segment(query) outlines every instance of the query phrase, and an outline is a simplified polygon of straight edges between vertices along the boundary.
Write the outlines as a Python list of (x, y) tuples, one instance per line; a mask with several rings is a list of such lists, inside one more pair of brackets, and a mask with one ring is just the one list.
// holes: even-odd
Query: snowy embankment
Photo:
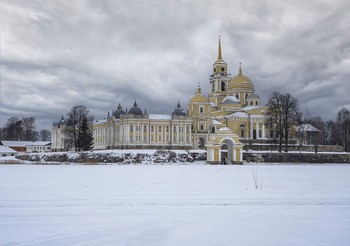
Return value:
[(188, 151), (182, 150), (172, 150), (168, 151), (164, 150), (103, 150), (101, 151), (75, 152), (61, 152), (43, 153), (21, 154), (17, 156), (18, 159), (35, 162), (44, 163), (83, 163), (87, 164), (110, 163), (128, 164), (133, 163), (151, 164), (156, 163), (180, 163), (178, 162), (186, 163), (196, 161), (206, 161), (206, 152), (201, 150), (192, 150)]
[[(330, 245), (350, 245), (350, 165), (223, 165), (217, 166), (205, 165), (24, 165), (0, 165), (0, 245), (33, 245), (37, 246), (88, 245), (136, 245), (149, 246), (162, 245), (166, 246), (185, 245), (218, 245), (222, 246), (243, 245), (265, 246), (278, 245), (288, 246), (305, 245), (321, 246)], [(253, 170), (256, 178), (254, 181)]]

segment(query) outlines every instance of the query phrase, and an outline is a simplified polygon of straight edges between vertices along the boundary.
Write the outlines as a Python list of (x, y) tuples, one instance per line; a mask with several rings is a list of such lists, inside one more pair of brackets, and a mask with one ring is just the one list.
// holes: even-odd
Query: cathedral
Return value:
[[(219, 38), (218, 56), (212, 67), (212, 73), (209, 77), (209, 95), (203, 94), (199, 83), (194, 95), (190, 99), (187, 105), (187, 110), (181, 107), (179, 101), (170, 115), (156, 114), (148, 114), (146, 110), (142, 111), (136, 101), (129, 110), (123, 108), (121, 104), (105, 119), (94, 122), (92, 129), (94, 140), (94, 149), (146, 149), (207, 149), (207, 162), (212, 163), (222, 163), (224, 158), (231, 163), (242, 163), (242, 142), (266, 140), (267, 130), (264, 123), (264, 114), (267, 110), (267, 106), (261, 106), (260, 97), (256, 94), (252, 81), (244, 75), (240, 64), (238, 74), (233, 77), (228, 73), (227, 63), (223, 60), (221, 50), (221, 42)], [(64, 117), (58, 122), (54, 123), (52, 131), (52, 151), (64, 151)]]

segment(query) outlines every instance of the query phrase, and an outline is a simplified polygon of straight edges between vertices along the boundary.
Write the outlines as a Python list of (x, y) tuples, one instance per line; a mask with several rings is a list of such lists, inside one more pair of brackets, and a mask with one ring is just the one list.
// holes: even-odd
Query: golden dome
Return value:
[(202, 102), (209, 103), (209, 100), (205, 95), (201, 94), (195, 94), (197, 95), (193, 95), (189, 101), (191, 103)]
[(239, 69), (239, 73), (229, 81), (228, 89), (237, 88), (254, 88), (254, 86), (252, 82), (248, 77), (243, 75), (241, 67)]
[(189, 102), (192, 103), (202, 102), (209, 103), (209, 100), (205, 95), (201, 94), (201, 90), (200, 85), (198, 82), (198, 87), (196, 91), (196, 94), (192, 96)]

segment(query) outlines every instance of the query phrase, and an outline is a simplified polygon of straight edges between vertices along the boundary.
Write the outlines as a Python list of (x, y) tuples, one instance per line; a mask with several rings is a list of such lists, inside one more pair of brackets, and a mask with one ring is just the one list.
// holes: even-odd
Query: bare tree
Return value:
[(26, 118), (24, 117), (22, 118), (23, 132), (23, 140), (28, 141), (36, 141), (38, 138), (38, 134), (35, 130), (35, 119), (34, 117), (30, 117)]
[(51, 131), (44, 129), (42, 130), (40, 130), (39, 135), (40, 135), (40, 139), (43, 141), (50, 141), (51, 139)]
[(266, 117), (267, 124), (270, 129), (275, 129), (277, 135), (279, 140), (279, 152), (282, 152), (282, 143), (284, 142), (285, 146), (284, 150), (288, 153), (288, 145), (291, 137), (295, 136), (295, 126), (299, 123), (301, 118), (301, 114), (299, 108), (298, 100), (290, 95), (289, 93), (285, 94), (282, 94), (276, 91), (274, 91), (270, 97), (267, 104), (268, 108), (267, 112), (265, 113)]
[(337, 126), (337, 124), (335, 121), (331, 120), (325, 122), (325, 131), (324, 129), (325, 135), (325, 144), (332, 145), (342, 145), (342, 143), (340, 135), (340, 131)]
[(336, 125), (340, 133), (341, 141), (343, 147), (346, 152), (350, 151), (350, 112), (348, 109), (344, 108), (343, 108), (338, 112), (337, 117)]
[(19, 117), (10, 117), (7, 121), (5, 125), (2, 130), (3, 140), (21, 140), (22, 136), (22, 131), (23, 127), (22, 125), (22, 121), (17, 118)]
[(270, 97), (268, 101), (267, 106), (269, 107), (267, 112), (266, 115), (266, 122), (270, 129), (274, 131), (273, 135), (276, 140), (278, 137), (279, 148), (279, 152), (282, 152), (283, 131), (283, 124), (282, 105), (282, 94), (276, 91), (274, 91)]
[(290, 95), (288, 92), (287, 94), (283, 95), (282, 105), (283, 117), (283, 127), (285, 143), (285, 152), (288, 152), (288, 146), (290, 137), (296, 136), (295, 135), (295, 127), (299, 122), (300, 124), (301, 117), (301, 113), (299, 109), (299, 107), (298, 100)]

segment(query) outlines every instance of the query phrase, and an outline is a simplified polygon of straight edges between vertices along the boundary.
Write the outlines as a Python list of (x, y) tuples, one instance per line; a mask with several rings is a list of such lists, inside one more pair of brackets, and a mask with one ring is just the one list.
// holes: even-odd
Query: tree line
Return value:
[[(64, 124), (63, 132), (65, 136), (64, 141), (65, 150), (84, 151), (92, 149), (93, 145), (93, 136), (91, 128), (94, 118), (86, 107), (81, 105), (73, 107), (67, 114)], [(45, 130), (36, 131), (35, 117), (25, 117), (21, 118), (15, 117), (10, 117), (2, 128), (0, 128), (0, 140), (15, 141), (51, 141), (51, 131), (45, 129)]]
[(37, 140), (46, 141), (51, 141), (51, 131), (45, 129), (38, 131), (36, 131), (35, 117), (25, 117), (21, 118), (15, 117), (10, 117), (2, 128), (0, 128), (0, 139), (10, 141), (39, 141)]
[(319, 144), (324, 145), (339, 145), (343, 147), (346, 152), (350, 152), (350, 112), (348, 109), (344, 108), (338, 111), (336, 119), (332, 120), (323, 121), (320, 116), (312, 116), (308, 112), (303, 115), (300, 110), (298, 100), (288, 93), (284, 94), (274, 91), (271, 95), (267, 103), (268, 109), (266, 113), (266, 122), (271, 133), (270, 140), (279, 144), (279, 152), (283, 151), (288, 152), (288, 145), (299, 138), (296, 129), (296, 125), (311, 124), (319, 130), (314, 136), (315, 150), (316, 153)]

